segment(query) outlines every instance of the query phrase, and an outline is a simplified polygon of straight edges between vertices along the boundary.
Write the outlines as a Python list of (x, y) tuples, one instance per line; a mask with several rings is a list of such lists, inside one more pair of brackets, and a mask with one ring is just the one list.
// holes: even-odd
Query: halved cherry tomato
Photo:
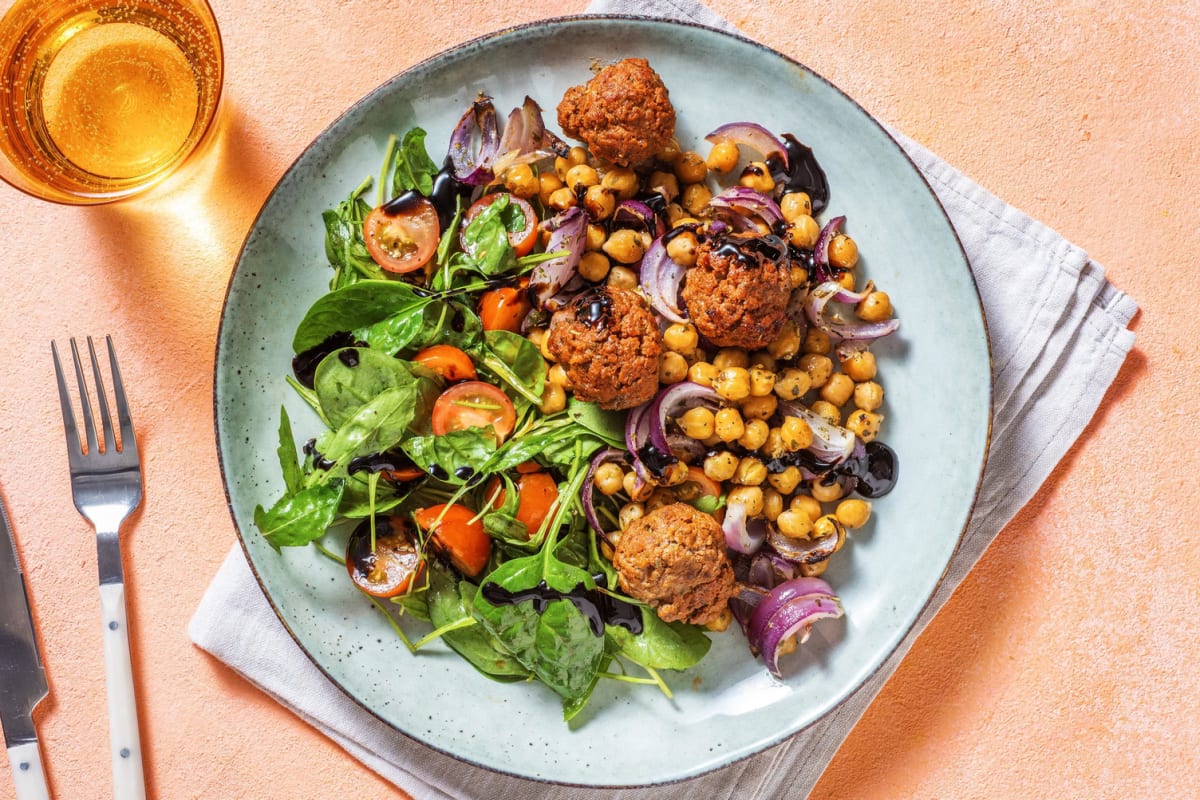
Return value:
[(407, 193), (399, 198), (372, 210), (364, 222), (364, 242), (372, 258), (385, 270), (396, 273), (407, 273), (423, 267), (434, 255), (440, 239), (440, 228), (436, 209), (430, 201), (418, 195)]
[[(541, 471), (521, 473), (518, 466), (519, 477), (514, 481), (518, 492), (518, 507), (514, 517), (526, 525), (530, 538), (536, 533), (550, 512), (558, 496), (557, 481), (547, 472)], [(488, 490), (488, 497), (496, 496), (495, 508), (503, 506), (506, 495), (499, 479), (493, 479)]]
[(434, 345), (421, 350), (413, 357), (413, 361), (429, 368), (451, 383), (462, 380), (474, 380), (477, 376), (474, 366), (469, 356), (461, 349), (448, 345)]
[(685, 502), (692, 503), (705, 496), (720, 497), (721, 493), (720, 485), (708, 477), (700, 467), (694, 466), (688, 466), (688, 478), (681, 484), (675, 487), (676, 495)]
[(498, 388), (482, 381), (467, 381), (456, 384), (443, 392), (436, 400), (432, 414), (432, 431), (437, 435), (472, 427), (492, 428), (498, 442), (502, 442), (515, 429), (516, 413), (512, 401)]
[(457, 504), (447, 507), (444, 503), (415, 511), (414, 517), (418, 525), (428, 533), (430, 544), (449, 559), (453, 565), (468, 577), (476, 577), (487, 564), (491, 550), (491, 539), (485, 531), (482, 521), (474, 518), (478, 515), (467, 507)]
[(371, 550), (370, 520), (365, 520), (357, 526), (347, 542), (346, 565), (351, 579), (360, 590), (372, 596), (384, 598), (397, 596), (405, 592), (423, 573), (425, 564), (403, 520), (398, 517), (385, 516), (376, 518), (375, 547)]
[[(532, 206), (525, 200), (509, 194), (510, 207), (502, 213), (502, 218), (508, 231), (508, 238), (516, 256), (520, 257), (530, 253), (538, 240), (538, 219)], [(464, 218), (463, 229), (480, 213), (498, 198), (503, 192), (495, 192), (481, 197), (468, 208)], [(520, 220), (516, 219), (515, 211), (519, 211), (524, 221), (524, 227), (514, 231), (510, 222), (516, 221), (519, 225)]]
[(478, 311), (484, 330), (503, 330), (519, 333), (523, 321), (532, 309), (527, 293), (528, 279), (523, 277), (516, 287), (509, 286), (501, 287), (484, 292), (480, 297)]

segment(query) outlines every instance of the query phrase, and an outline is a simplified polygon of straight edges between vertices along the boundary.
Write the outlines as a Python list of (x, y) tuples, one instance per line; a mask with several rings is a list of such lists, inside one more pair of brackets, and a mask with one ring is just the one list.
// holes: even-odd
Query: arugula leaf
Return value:
[[(463, 249), (474, 268), (487, 277), (493, 277), (514, 271), (517, 266), (517, 260), (508, 238), (509, 226), (518, 222), (512, 213), (508, 193), (499, 193), (495, 199), (466, 225), (461, 236)], [(516, 208), (521, 224), (516, 230), (523, 230), (525, 225), (524, 215)], [(505, 216), (511, 221), (506, 224)]]
[(431, 408), (442, 385), (435, 373), (420, 365), (402, 361), (375, 349), (350, 347), (333, 351), (321, 361), (314, 373), (314, 389), (325, 416), (331, 427), (338, 428), (365, 404), (389, 389), (404, 389), (414, 409), (414, 420)]
[[(472, 626), (447, 631), (440, 636), (449, 646), (480, 671), (490, 677), (509, 681), (528, 678), (529, 673), (481, 624)], [(478, 587), (468, 581), (462, 580), (436, 560), (428, 560), (429, 584), (425, 593), (429, 619), (434, 628), (441, 628), (463, 619), (473, 619), (471, 612)]]
[(254, 513), (255, 524), (271, 546), (278, 550), (281, 546), (295, 546), (304, 545), (322, 536), (332, 523), (344, 490), (344, 482), (339, 479), (285, 494), (269, 511), (258, 505)]
[(402, 387), (384, 390), (369, 402), (361, 406), (334, 431), (328, 431), (318, 438), (318, 448), (324, 458), (333, 464), (326, 470), (316, 470), (308, 475), (308, 486), (316, 485), (346, 476), (346, 467), (354, 457), (388, 450), (398, 444), (406, 435), (415, 413), (412, 401), (412, 392)]
[(369, 186), (371, 181), (368, 177), (349, 197), (334, 208), (323, 212), (322, 217), (326, 232), (324, 245), (326, 258), (336, 273), (331, 281), (331, 289), (341, 288), (362, 279), (383, 279), (383, 272), (367, 251), (363, 237), (363, 222), (372, 209), (369, 203), (362, 199), (361, 195)]
[(547, 371), (544, 360), (537, 346), (521, 335), (509, 331), (494, 330), (484, 332), (484, 345), (475, 347), (471, 352), (483, 366), (524, 398), (535, 404), (540, 404)]
[(624, 432), (626, 415), (621, 412), (605, 410), (593, 403), (581, 401), (573, 397), (568, 400), (567, 413), (570, 418), (580, 425), (598, 436), (611, 446), (622, 449), (626, 447)]
[(333, 334), (348, 331), (361, 338), (360, 332), (394, 315), (414, 314), (432, 299), (420, 293), (411, 286), (402, 282), (387, 280), (363, 280), (324, 294), (309, 308), (294, 334), (292, 346), (295, 353), (299, 353), (317, 345)]
[[(401, 443), (401, 448), (420, 468), (446, 482), (459, 485), (489, 472), (488, 463), (496, 451), (495, 437), (490, 428), (470, 427), (440, 435), (429, 435), (412, 437)], [(453, 471), (465, 468), (473, 471), (466, 479), (458, 477)]]
[(294, 493), (300, 488), (302, 477), (294, 438), (289, 417), (285, 406), (281, 406), (281, 419), (278, 433), (279, 437), (279, 443), (277, 451), (282, 473), (288, 493)]
[(429, 156), (425, 146), (426, 131), (417, 126), (406, 132), (395, 155), (393, 182), (393, 193), (399, 195), (402, 191), (415, 190), (427, 197), (432, 191), (433, 177), (438, 173), (438, 167)]
[(696, 665), (709, 651), (711, 642), (699, 627), (678, 622), (666, 623), (650, 608), (642, 607), (643, 631), (636, 635), (621, 627), (611, 626), (606, 627), (607, 635), (617, 644), (619, 655), (648, 668), (684, 670)]

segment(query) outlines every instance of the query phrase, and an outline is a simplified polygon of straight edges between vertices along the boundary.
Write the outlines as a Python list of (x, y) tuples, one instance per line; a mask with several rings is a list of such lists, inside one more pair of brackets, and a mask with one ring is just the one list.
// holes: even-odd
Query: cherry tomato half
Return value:
[(491, 551), (491, 539), (485, 531), (482, 521), (476, 518), (476, 513), (464, 506), (457, 504), (447, 507), (444, 503), (415, 511), (414, 517), (418, 525), (429, 534), (429, 543), (448, 558), (455, 567), (469, 577), (476, 577), (486, 567)]
[(528, 279), (523, 277), (516, 287), (506, 286), (486, 291), (480, 297), (478, 308), (480, 319), (484, 330), (504, 330), (516, 333), (520, 332), (522, 322), (532, 309), (527, 293)]
[(406, 273), (421, 268), (430, 261), (436, 251), (440, 237), (440, 228), (436, 209), (430, 201), (418, 195), (407, 194), (372, 210), (364, 222), (364, 242), (372, 258), (385, 270), (396, 273)]
[[(510, 205), (502, 214), (502, 218), (508, 231), (508, 238), (516, 256), (520, 257), (528, 254), (533, 250), (538, 238), (538, 220), (532, 205), (525, 200), (509, 194)], [(503, 192), (495, 192), (481, 197), (469, 207), (464, 217), (463, 229), (480, 213), (494, 202)], [(511, 222), (520, 222), (516, 217), (515, 211), (519, 211), (524, 221), (524, 227), (514, 231)]]
[(427, 367), (437, 373), (448, 382), (456, 382), (462, 380), (474, 380), (477, 376), (474, 366), (469, 356), (461, 349), (448, 345), (434, 345), (423, 349), (416, 354), (412, 360)]
[(472, 427), (492, 428), (499, 443), (514, 431), (516, 414), (512, 401), (498, 388), (482, 381), (467, 381), (456, 384), (443, 392), (436, 400), (432, 414), (432, 431), (437, 435)]
[(694, 466), (688, 466), (688, 478), (681, 485), (674, 487), (678, 497), (685, 502), (693, 503), (703, 497), (720, 497), (721, 493), (720, 485), (708, 477), (700, 467)]
[[(557, 483), (549, 473), (544, 471), (521, 473), (515, 482), (518, 493), (518, 507), (514, 518), (526, 525), (530, 538), (536, 533), (550, 512), (558, 497)], [(498, 478), (489, 485), (488, 496), (496, 495), (495, 507), (502, 507), (505, 501), (506, 494)]]
[(405, 592), (423, 574), (424, 563), (403, 520), (398, 517), (376, 517), (374, 551), (371, 547), (370, 520), (365, 520), (357, 526), (347, 542), (346, 566), (351, 579), (360, 590), (369, 595), (382, 598), (395, 597)]

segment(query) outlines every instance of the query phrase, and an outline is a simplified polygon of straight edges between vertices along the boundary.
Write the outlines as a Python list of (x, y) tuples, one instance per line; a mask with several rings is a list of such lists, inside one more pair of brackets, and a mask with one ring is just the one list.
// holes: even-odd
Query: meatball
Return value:
[(645, 59), (629, 58), (604, 68), (585, 84), (569, 88), (557, 108), (559, 125), (568, 136), (584, 141), (594, 156), (621, 166), (627, 166), (644, 161), (664, 148), (674, 135), (676, 117), (668, 92), (661, 79)]
[(616, 287), (602, 286), (581, 294), (552, 317), (547, 336), (547, 349), (566, 372), (576, 398), (598, 404), (601, 408), (613, 410), (632, 408), (650, 400), (657, 391), (659, 362), (662, 352), (661, 336), (653, 313), (641, 295), (633, 291)]
[(682, 294), (688, 313), (699, 332), (717, 347), (764, 348), (777, 337), (784, 322), (792, 289), (785, 244), (775, 236), (730, 236), (702, 241), (699, 247), (695, 266), (687, 272)]
[(613, 564), (620, 577), (621, 585), (629, 595), (656, 608), (659, 617), (665, 621), (681, 621), (697, 624), (706, 624), (716, 619), (736, 592), (734, 573), (726, 552), (724, 535), (720, 524), (711, 516), (683, 503), (675, 503), (660, 508), (633, 522), (623, 531), (615, 549)]

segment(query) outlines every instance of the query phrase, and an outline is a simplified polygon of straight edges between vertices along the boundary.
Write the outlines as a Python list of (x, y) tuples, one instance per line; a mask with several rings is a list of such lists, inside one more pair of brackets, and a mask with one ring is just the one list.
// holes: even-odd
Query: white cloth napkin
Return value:
[[(962, 242), (978, 284), (989, 327), (995, 384), (992, 447), (975, 513), (945, 577), (914, 628), (874, 677), (827, 717), (788, 740), (756, 756), (704, 776), (668, 786), (616, 791), (549, 785), (500, 775), (462, 764), (393, 731), (362, 710), (325, 679), (284, 630), (253, 578), (240, 547), (235, 544), (205, 595), (188, 629), (193, 641), (282, 703), (375, 771), (419, 800), (458, 798), (505, 798), (581, 800), (593, 798), (801, 798), (807, 796), (838, 748), (923, 630), (1002, 528), (1032, 496), (1087, 425), (1135, 339), (1126, 326), (1138, 307), (1105, 280), (1103, 269), (1058, 234), (995, 197), (919, 145), (893, 132), (938, 195)], [(598, 0), (588, 11), (681, 18), (731, 30), (727, 22), (691, 0)], [(1038, 303), (1029, 303), (1025, 287), (1034, 284), (1046, 288)]]

